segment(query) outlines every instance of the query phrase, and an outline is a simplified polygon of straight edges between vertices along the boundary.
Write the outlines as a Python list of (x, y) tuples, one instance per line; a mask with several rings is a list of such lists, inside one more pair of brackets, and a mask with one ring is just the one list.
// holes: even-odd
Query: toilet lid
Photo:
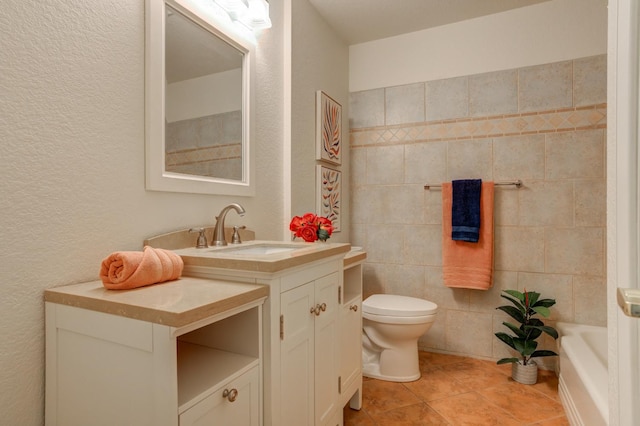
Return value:
[(397, 316), (402, 317), (422, 316), (437, 313), (437, 306), (435, 303), (422, 299), (407, 296), (383, 294), (377, 294), (370, 296), (362, 302), (362, 306), (363, 312), (379, 315)]

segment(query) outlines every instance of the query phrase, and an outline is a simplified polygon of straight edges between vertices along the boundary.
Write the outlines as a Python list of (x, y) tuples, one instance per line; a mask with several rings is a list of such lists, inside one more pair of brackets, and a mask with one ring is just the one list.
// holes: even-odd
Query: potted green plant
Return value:
[(513, 357), (498, 359), (497, 364), (512, 363), (512, 378), (516, 381), (526, 384), (534, 384), (537, 380), (537, 364), (531, 359), (536, 357), (557, 356), (557, 353), (550, 350), (537, 350), (538, 344), (537, 340), (544, 332), (555, 339), (559, 338), (558, 333), (553, 327), (545, 326), (542, 320), (534, 317), (538, 314), (546, 318), (550, 315), (550, 308), (557, 302), (553, 299), (540, 299), (540, 293), (532, 291), (527, 292), (526, 288), (524, 293), (514, 290), (504, 290), (501, 296), (509, 301), (512, 305), (500, 306), (496, 308), (504, 312), (517, 321), (518, 325), (503, 321), (503, 325), (512, 330), (513, 336), (503, 332), (495, 333), (496, 337), (520, 354), (520, 357)]

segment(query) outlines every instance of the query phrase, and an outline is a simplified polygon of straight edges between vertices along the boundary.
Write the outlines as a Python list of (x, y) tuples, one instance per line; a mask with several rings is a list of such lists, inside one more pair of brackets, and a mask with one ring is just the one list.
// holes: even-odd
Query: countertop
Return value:
[(343, 268), (347, 268), (352, 265), (360, 262), (365, 260), (367, 256), (366, 257), (366, 252), (362, 251), (360, 248), (356, 249), (352, 249), (350, 252), (345, 255), (343, 263)]
[[(332, 256), (350, 253), (350, 244), (344, 243), (316, 242), (312, 243), (300, 242), (283, 242), (253, 240), (237, 245), (230, 245), (223, 247), (210, 247), (202, 249), (192, 248), (177, 249), (173, 251), (181, 256), (186, 267), (191, 266), (201, 266), (244, 271), (273, 273)], [(296, 247), (294, 251), (265, 255), (255, 255), (226, 252), (230, 250), (265, 245), (273, 246)]]
[(187, 277), (176, 280), (129, 290), (108, 290), (98, 281), (69, 285), (45, 290), (44, 301), (82, 308), (175, 327), (180, 327), (267, 297), (269, 292), (268, 286)]

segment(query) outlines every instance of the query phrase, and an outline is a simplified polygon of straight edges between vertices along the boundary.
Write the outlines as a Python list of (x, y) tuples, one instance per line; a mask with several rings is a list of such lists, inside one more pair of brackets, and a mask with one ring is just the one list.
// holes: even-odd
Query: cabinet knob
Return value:
[(321, 313), (322, 312), (326, 311), (327, 307), (326, 303), (322, 303), (320, 306), (320, 304), (316, 304), (315, 307), (311, 307), (310, 309), (310, 313), (314, 314), (318, 317)]
[(358, 305), (351, 305), (349, 309), (355, 312), (357, 312), (358, 309)]
[(225, 389), (222, 394), (223, 398), (227, 398), (229, 402), (234, 402), (236, 399), (238, 395), (238, 393), (237, 389), (234, 388), (230, 390), (226, 389)]

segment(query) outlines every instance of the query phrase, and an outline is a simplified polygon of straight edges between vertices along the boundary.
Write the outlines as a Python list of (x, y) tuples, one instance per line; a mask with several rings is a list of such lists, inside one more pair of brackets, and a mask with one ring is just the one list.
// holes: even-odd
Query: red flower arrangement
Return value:
[(316, 215), (312, 213), (306, 213), (302, 216), (294, 216), (290, 223), (290, 229), (294, 234), (295, 237), (299, 237), (303, 239), (307, 242), (313, 242), (317, 240), (325, 241), (329, 238), (333, 231), (332, 223), (328, 218)]

